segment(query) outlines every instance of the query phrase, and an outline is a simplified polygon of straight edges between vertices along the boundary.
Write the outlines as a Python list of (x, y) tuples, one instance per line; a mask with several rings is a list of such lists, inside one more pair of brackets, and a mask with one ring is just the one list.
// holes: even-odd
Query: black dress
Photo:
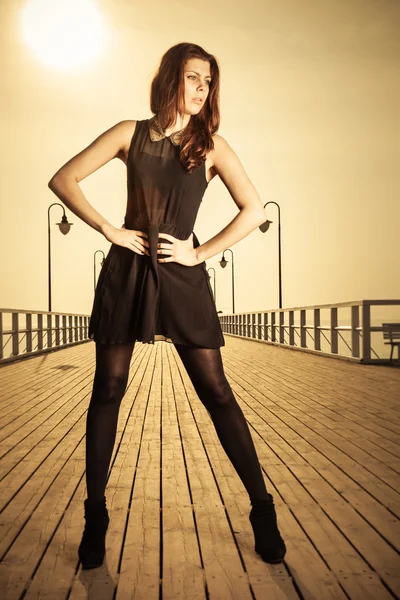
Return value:
[[(192, 233), (199, 207), (208, 184), (206, 180), (205, 162), (194, 173), (188, 173), (181, 164), (179, 157), (179, 147), (176, 141), (178, 132), (166, 138), (160, 131), (157, 118), (138, 120), (130, 145), (127, 161), (127, 206), (124, 225), (128, 229), (146, 231), (150, 247), (150, 256), (138, 254), (127, 248), (112, 244), (105, 260), (97, 284), (89, 326), (89, 338), (101, 343), (124, 343), (136, 341), (147, 343), (169, 338), (175, 343), (198, 347), (217, 348), (225, 344), (210, 284), (205, 262), (189, 267), (175, 262), (157, 263), (157, 244), (168, 240), (158, 238), (159, 232), (165, 232), (184, 241)], [(194, 247), (198, 246), (199, 242), (194, 234)]]

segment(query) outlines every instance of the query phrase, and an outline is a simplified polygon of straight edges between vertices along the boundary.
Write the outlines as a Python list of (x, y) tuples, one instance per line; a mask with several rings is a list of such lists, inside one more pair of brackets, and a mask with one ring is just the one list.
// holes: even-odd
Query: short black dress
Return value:
[[(137, 121), (127, 157), (127, 205), (124, 226), (128, 229), (146, 231), (150, 247), (150, 256), (138, 254), (127, 248), (112, 243), (104, 262), (97, 284), (89, 325), (89, 338), (100, 343), (124, 343), (138, 341), (149, 344), (159, 340), (169, 339), (174, 343), (197, 347), (218, 348), (225, 344), (216, 308), (205, 262), (189, 267), (175, 262), (157, 263), (157, 244), (168, 240), (158, 238), (158, 234), (164, 232), (182, 240), (188, 239), (193, 230), (199, 207), (208, 184), (206, 180), (205, 162), (194, 173), (188, 173), (180, 163), (177, 132), (166, 138), (155, 117)], [(199, 245), (198, 238), (194, 235), (194, 247)]]

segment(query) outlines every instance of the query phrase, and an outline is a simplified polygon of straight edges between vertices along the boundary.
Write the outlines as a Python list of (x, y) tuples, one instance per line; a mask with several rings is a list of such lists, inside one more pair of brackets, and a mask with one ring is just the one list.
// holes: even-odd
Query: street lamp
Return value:
[(224, 249), (221, 261), (219, 261), (222, 268), (225, 268), (228, 262), (224, 257), (224, 253), (228, 251), (231, 252), (232, 256), (232, 300), (233, 314), (235, 314), (235, 302), (234, 281), (234, 260), (233, 251), (230, 249)]
[(96, 289), (96, 254), (99, 252), (103, 254), (103, 258), (101, 262), (101, 267), (103, 267), (105, 259), (105, 255), (103, 251), (101, 250), (96, 250), (94, 253), (94, 292)]
[[(207, 269), (208, 273), (211, 271), (213, 271), (213, 289), (214, 299), (215, 305), (216, 303), (216, 276), (215, 269), (212, 267), (211, 267)], [(209, 279), (211, 279), (211, 275), (209, 273), (208, 275)]]
[[(273, 201), (269, 201), (264, 205), (264, 209), (268, 204), (275, 204), (278, 208), (278, 251), (279, 273), (279, 308), (282, 308), (282, 279), (281, 256), (281, 229), (280, 212), (280, 208), (278, 204)], [(272, 222), (267, 219), (264, 223), (259, 226), (260, 232), (264, 233), (268, 230), (270, 225)]]
[(73, 223), (69, 223), (66, 215), (65, 210), (63, 205), (59, 203), (52, 203), (48, 209), (48, 312), (51, 312), (51, 239), (50, 216), (50, 210), (52, 206), (56, 205), (60, 206), (63, 210), (63, 214), (61, 222), (57, 224), (61, 232), (65, 235), (69, 232), (70, 228)]

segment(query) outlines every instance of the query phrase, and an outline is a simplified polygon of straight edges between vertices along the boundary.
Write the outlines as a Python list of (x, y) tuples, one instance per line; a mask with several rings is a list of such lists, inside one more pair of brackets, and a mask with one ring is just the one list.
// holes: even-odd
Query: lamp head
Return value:
[(264, 223), (259, 226), (260, 231), (263, 233), (264, 233), (268, 230), (271, 223), (273, 223), (272, 221), (266, 220)]
[(220, 260), (222, 261), (219, 261), (222, 268), (225, 268), (227, 264), (227, 262), (225, 258), (224, 257)]
[(65, 236), (70, 230), (70, 228), (73, 223), (69, 223), (67, 218), (65, 214), (62, 217), (62, 221), (59, 223), (57, 223), (62, 234), (63, 233)]

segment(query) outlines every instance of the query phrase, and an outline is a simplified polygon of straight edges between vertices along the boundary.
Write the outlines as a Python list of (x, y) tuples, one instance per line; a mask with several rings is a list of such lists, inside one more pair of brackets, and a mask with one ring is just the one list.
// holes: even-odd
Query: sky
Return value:
[[(21, 21), (27, 1), (2, 0), (0, 7), (1, 112), (0, 211), (0, 307), (27, 310), (47, 310), (47, 211), (51, 203), (59, 201), (46, 184), (60, 166), (91, 143), (98, 135), (121, 120), (150, 118), (149, 91), (151, 80), (166, 49), (181, 41), (194, 42), (216, 56), (221, 70), (221, 123), (219, 132), (233, 148), (264, 202), (278, 202), (281, 211), (283, 308), (362, 300), (400, 298), (400, 265), (398, 176), (400, 164), (400, 3), (395, 0), (268, 0), (183, 2), (103, 0), (95, 1), (106, 36), (99, 52), (90, 62), (67, 69), (53, 65), (35, 53), (23, 38)], [(90, 314), (94, 290), (93, 271), (95, 250), (108, 251), (110, 245), (105, 238), (67, 210), (68, 219), (74, 223), (68, 235), (62, 236), (57, 226), (63, 210), (56, 205), (51, 210), (53, 311)], [(233, 247), (235, 266), (235, 301), (237, 313), (278, 308), (278, 216), (276, 206), (270, 203), (266, 215), (273, 223), (265, 235), (257, 229)], [(126, 204), (126, 167), (115, 159), (80, 183), (89, 202), (116, 227), (123, 224)], [(231, 222), (238, 209), (218, 176), (208, 185), (194, 230), (201, 243), (209, 239)], [(218, 255), (207, 260), (207, 266), (216, 268), (217, 309), (229, 314), (232, 305), (230, 264), (222, 270)], [(81, 17), (73, 2), (67, 3), (75, 20)]]

